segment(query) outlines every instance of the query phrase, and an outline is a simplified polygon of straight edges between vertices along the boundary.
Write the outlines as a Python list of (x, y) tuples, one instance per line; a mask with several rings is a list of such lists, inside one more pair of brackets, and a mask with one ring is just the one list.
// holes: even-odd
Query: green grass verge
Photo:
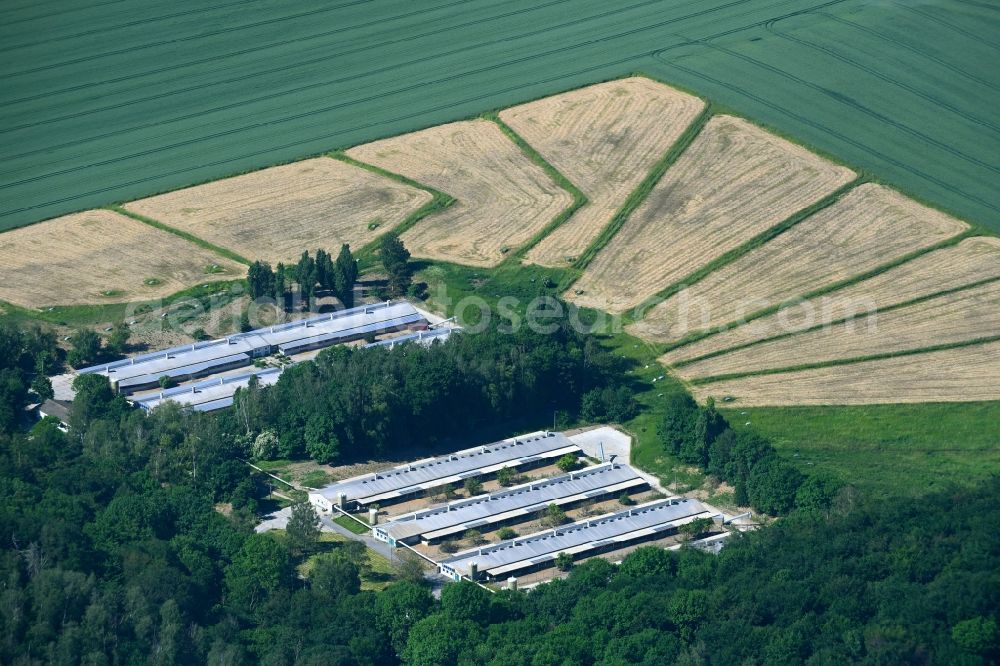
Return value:
[[(767, 342), (776, 341), (843, 324), (858, 319), (860, 316), (851, 316), (828, 322), (821, 323), (810, 327), (799, 330), (762, 338), (741, 344), (707, 353), (700, 356), (678, 362), (672, 365), (679, 368), (702, 361), (760, 345)], [(1000, 277), (994, 277), (953, 288), (932, 293), (880, 308), (877, 313), (881, 314), (915, 305), (928, 301), (994, 283), (1000, 281)]]
[[(368, 570), (361, 573), (361, 590), (382, 590), (396, 579), (395, 571), (388, 559), (376, 552), (369, 549), (367, 553)], [(314, 553), (296, 567), (297, 572), (302, 576), (308, 578), (316, 563), (317, 559), (330, 552), (335, 552), (340, 545), (349, 541), (348, 537), (328, 532), (321, 532), (316, 548), (319, 552)], [(272, 533), (283, 542), (286, 538), (283, 531)]]
[(559, 292), (558, 285), (569, 269), (549, 268), (535, 265), (505, 262), (494, 268), (474, 268), (451, 263), (418, 261), (415, 265), (417, 269), (415, 279), (428, 285), (428, 305), (447, 316), (459, 316), (461, 325), (474, 325), (480, 321), (479, 311), (475, 304), (483, 302), (495, 310), (504, 297), (516, 299), (516, 311), (523, 313), (526, 306), (535, 298), (541, 296), (557, 296)]
[(840, 359), (808, 364), (803, 364), (753, 371), (723, 374), (692, 379), (691, 384), (701, 385), (753, 376), (759, 376), (788, 373), (798, 371), (854, 364), (869, 361), (874, 361), (929, 353), (939, 351), (968, 347), (1000, 341), (1000, 335), (994, 335), (963, 341), (929, 346), (912, 349)]
[(693, 332), (680, 340), (663, 346), (663, 352), (675, 349), (775, 313), (784, 308), (797, 303), (831, 293), (870, 279), (931, 252), (955, 246), (962, 241), (979, 234), (971, 229), (967, 231), (935, 244), (914, 251), (896, 258), (869, 271), (858, 274), (837, 282), (833, 282), (799, 296), (751, 313), (739, 321), (725, 324), (706, 330)]
[(155, 308), (169, 306), (188, 299), (195, 299), (205, 308), (210, 304), (214, 307), (222, 306), (242, 294), (232, 294), (232, 286), (245, 284), (243, 280), (211, 282), (186, 289), (159, 300), (125, 303), (61, 306), (35, 310), (0, 301), (0, 320), (15, 323), (46, 323), (70, 327), (95, 325), (121, 321), (128, 315), (140, 315)]
[(707, 477), (702, 471), (677, 459), (665, 450), (657, 434), (657, 427), (666, 412), (665, 407), (669, 398), (685, 391), (684, 386), (667, 372), (657, 360), (658, 352), (654, 347), (624, 332), (619, 331), (600, 336), (602, 344), (612, 350), (615, 357), (620, 358), (625, 366), (625, 378), (640, 406), (639, 415), (620, 426), (633, 437), (630, 462), (640, 469), (656, 476), (664, 486), (683, 492), (700, 488)]
[(1000, 472), (1000, 449), (997, 445), (996, 424), (1000, 423), (1000, 402), (970, 402), (849, 406), (797, 407), (763, 407), (721, 410), (737, 430), (750, 428), (770, 438), (780, 453), (804, 472), (828, 474), (857, 488), (870, 497), (883, 498), (894, 496), (915, 497), (942, 490), (953, 484), (974, 484)]
[(355, 252), (355, 256), (362, 271), (371, 268), (375, 265), (375, 252), (382, 237), (387, 233), (402, 234), (427, 216), (446, 209), (455, 204), (457, 200), (453, 197), (441, 191), (397, 173), (386, 170), (374, 165), (357, 160), (340, 151), (326, 153), (331, 158), (395, 181), (413, 188), (428, 192), (432, 197), (430, 201), (411, 213), (401, 222)]
[(119, 205), (111, 205), (108, 209), (158, 229), (175, 235), (206, 249), (243, 265), (249, 265), (251, 261), (235, 252), (213, 244), (194, 235), (178, 229), (151, 218), (131, 212)]
[(848, 192), (865, 181), (864, 176), (859, 176), (816, 202), (794, 213), (784, 220), (733, 249), (726, 252), (647, 299), (634, 310), (638, 312), (646, 313), (653, 307), (674, 295), (683, 289), (699, 282), (710, 274), (730, 264), (750, 252), (759, 248), (816, 213), (832, 205)]
[(560, 187), (570, 193), (573, 198), (572, 203), (562, 211), (548, 224), (520, 247), (506, 257), (504, 261), (517, 262), (529, 251), (543, 239), (554, 231), (573, 215), (578, 209), (588, 203), (588, 197), (563, 174), (550, 163), (535, 149), (509, 126), (500, 119), (497, 112), (485, 113), (483, 118), (496, 124), (501, 130), (530, 160), (541, 168)]
[(562, 286), (563, 290), (568, 289), (579, 274), (610, 241), (619, 231), (634, 211), (646, 198), (666, 172), (694, 140), (712, 116), (711, 106), (707, 105), (702, 112), (686, 129), (634, 190), (629, 195), (607, 224), (574, 263), (575, 273), (572, 281)]
[(370, 529), (360, 524), (351, 518), (343, 515), (340, 515), (333, 520), (333, 522), (355, 534), (361, 535), (369, 533)]

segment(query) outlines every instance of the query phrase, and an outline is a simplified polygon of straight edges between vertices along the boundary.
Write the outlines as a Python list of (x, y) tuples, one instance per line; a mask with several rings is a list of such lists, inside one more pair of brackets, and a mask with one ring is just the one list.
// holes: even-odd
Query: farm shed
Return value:
[(209, 412), (231, 406), (237, 389), (247, 387), (252, 377), (256, 377), (260, 386), (269, 386), (275, 384), (283, 371), (279, 368), (270, 368), (265, 370), (255, 371), (235, 376), (208, 380), (135, 398), (132, 402), (146, 411), (150, 411), (165, 402), (172, 401), (198, 411)]
[(424, 321), (424, 317), (405, 301), (367, 305), (275, 326), (262, 328), (221, 339), (185, 345), (78, 370), (78, 374), (98, 373), (107, 376), (117, 390), (127, 394), (156, 387), (161, 377), (167, 376), (174, 381), (185, 381), (248, 365), (255, 359), (277, 352), (292, 353), (329, 346), (361, 338), (367, 335), (399, 330), (415, 323)]
[(695, 500), (674, 498), (643, 504), (630, 509), (566, 525), (492, 545), (468, 550), (441, 561), (439, 565), (442, 573), (456, 580), (463, 578), (498, 580), (517, 573), (526, 573), (551, 566), (558, 555), (564, 553), (576, 558), (617, 550), (633, 544), (661, 538), (682, 525), (700, 518), (713, 518), (717, 516)]
[(309, 499), (320, 511), (331, 512), (335, 504), (345, 508), (360, 508), (376, 503), (383, 505), (401, 501), (428, 490), (452, 483), (462, 483), (466, 478), (489, 476), (504, 468), (527, 468), (540, 465), (569, 453), (579, 453), (579, 449), (560, 433), (537, 432), (528, 435), (507, 439), (446, 455), (425, 459), (341, 481), (309, 494)]
[(543, 480), (530, 482), (492, 493), (454, 502), (401, 516), (392, 521), (374, 528), (375, 537), (392, 545), (398, 542), (412, 544), (421, 541), (432, 543), (463, 533), (469, 529), (494, 528), (507, 523), (522, 521), (552, 504), (567, 506), (584, 501), (604, 499), (617, 496), (621, 493), (648, 487), (647, 482), (628, 466), (616, 464), (606, 464)]

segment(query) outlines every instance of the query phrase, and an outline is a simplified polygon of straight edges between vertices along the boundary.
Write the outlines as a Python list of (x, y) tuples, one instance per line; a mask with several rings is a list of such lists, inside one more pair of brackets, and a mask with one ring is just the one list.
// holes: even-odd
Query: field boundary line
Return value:
[(975, 230), (971, 228), (952, 237), (926, 247), (907, 253), (869, 270), (841, 280), (833, 282), (808, 292), (754, 312), (740, 320), (721, 325), (717, 327), (692, 333), (677, 341), (666, 345), (663, 349), (664, 353), (738, 327), (755, 320), (775, 313), (802, 301), (811, 299), (837, 291), (875, 277), (905, 264), (931, 252), (952, 247), (964, 240), (981, 235)]
[(816, 363), (811, 363), (745, 372), (729, 373), (696, 378), (690, 380), (691, 385), (704, 385), (722, 381), (795, 372), (800, 371), (856, 364), (865, 362), (889, 359), (982, 345), (1000, 341), (1000, 335), (993, 335), (956, 342), (909, 349), (905, 350), (838, 359)]
[(635, 211), (646, 199), (653, 189), (697, 137), (714, 113), (710, 103), (706, 103), (700, 114), (694, 119), (660, 159), (655, 163), (646, 176), (627, 197), (605, 226), (573, 263), (576, 273), (568, 283), (559, 286), (560, 291), (568, 290), (597, 255), (617, 234)]
[(224, 257), (244, 265), (251, 265), (251, 261), (234, 251), (221, 247), (194, 235), (176, 228), (154, 219), (128, 210), (123, 205), (115, 204), (105, 208), (150, 226), (175, 235)]
[[(860, 317), (868, 316), (863, 313), (862, 314), (843, 317), (834, 321), (817, 324), (800, 330), (783, 333), (754, 340), (718, 350), (672, 364), (671, 367), (680, 368), (705, 360), (717, 357), (756, 346), (768, 342), (786, 339), (846, 323)], [(893, 311), (991, 284), (1000, 281), (1000, 276), (995, 276), (948, 289), (930, 293), (877, 309), (879, 314)]]
[(445, 210), (455, 204), (458, 200), (454, 197), (442, 191), (399, 174), (353, 158), (340, 151), (335, 151), (324, 154), (328, 157), (367, 171), (388, 179), (431, 194), (432, 199), (410, 214), (402, 221), (394, 227), (385, 231), (370, 242), (364, 245), (355, 253), (359, 261), (368, 259), (372, 257), (382, 238), (388, 234), (400, 235), (414, 226), (424, 218), (434, 213)]
[(678, 293), (683, 289), (699, 282), (712, 273), (734, 262), (750, 252), (763, 246), (775, 238), (822, 210), (834, 204), (850, 191), (861, 184), (867, 182), (866, 175), (858, 175), (856, 178), (815, 202), (793, 213), (783, 220), (709, 262), (640, 303), (634, 310), (641, 315), (635, 319), (642, 319), (648, 311)]
[(494, 123), (509, 140), (515, 144), (526, 157), (539, 167), (560, 187), (572, 196), (573, 201), (540, 230), (507, 257), (504, 261), (516, 262), (523, 258), (525, 254), (569, 219), (581, 208), (589, 202), (589, 197), (573, 183), (512, 128), (501, 119), (496, 111), (481, 115), (483, 119)]

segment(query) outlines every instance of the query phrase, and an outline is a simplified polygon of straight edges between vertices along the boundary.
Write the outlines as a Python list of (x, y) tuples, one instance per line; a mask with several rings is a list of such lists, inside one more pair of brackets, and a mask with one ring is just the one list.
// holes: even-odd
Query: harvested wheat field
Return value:
[(1000, 399), (1000, 341), (973, 346), (894, 358), (792, 372), (747, 377), (692, 386), (695, 395), (701, 402), (710, 396), (720, 399), (730, 395), (735, 401), (733, 406), (858, 404), (983, 401)]
[(930, 252), (869, 279), (830, 293), (789, 306), (773, 314), (670, 351), (662, 359), (670, 365), (684, 362), (757, 340), (802, 330), (818, 325), (860, 315), (914, 299), (1000, 276), (1000, 237), (972, 237), (955, 245)]
[(686, 378), (705, 377), (764, 370), (919, 349), (937, 345), (965, 342), (1000, 334), (1000, 281), (954, 293), (902, 308), (808, 332), (762, 343), (746, 348), (686, 365), (678, 370)]
[(681, 280), (689, 274), (829, 194), (854, 178), (854, 173), (738, 118), (718, 115), (713, 117), (604, 249), (600, 251), (567, 296), (577, 304), (619, 313)]
[(241, 278), (245, 272), (244, 267), (217, 255), (177, 236), (111, 211), (91, 210), (62, 217), (0, 234), (0, 300), (27, 307), (125, 302), (134, 299), (151, 299), (163, 297), (195, 285), (215, 280)]
[(295, 261), (304, 250), (327, 249), (335, 254), (342, 243), (349, 243), (356, 249), (399, 224), (410, 214), (432, 199), (429, 193), (331, 158), (321, 157), (267, 169), (132, 202), (126, 205), (127, 209), (189, 233), (248, 258), (276, 263)]
[(524, 244), (573, 202), (571, 195), (560, 187), (507, 138), (494, 122), (474, 120), (448, 124), (355, 147), (346, 152), (353, 158), (405, 176), (445, 192), (458, 200), (446, 210), (431, 215), (403, 234), (402, 238), (408, 249), (416, 256), (478, 266), (493, 266), (503, 260), (505, 254)]
[(646, 78), (634, 77), (595, 85), (504, 110), (499, 116), (574, 184), (587, 195), (589, 202), (527, 254), (526, 261), (549, 266), (566, 266), (582, 253), (628, 197), (704, 108), (702, 100)]
[(759, 248), (753, 250), (652, 309), (643, 321), (635, 326), (633, 332), (647, 339), (669, 342), (678, 340), (693, 331), (729, 324), (762, 309), (771, 307), (824, 286), (873, 269), (905, 254), (933, 245), (968, 230), (965, 223), (919, 204), (896, 192), (875, 184), (864, 184), (852, 190), (837, 202), (813, 215)]

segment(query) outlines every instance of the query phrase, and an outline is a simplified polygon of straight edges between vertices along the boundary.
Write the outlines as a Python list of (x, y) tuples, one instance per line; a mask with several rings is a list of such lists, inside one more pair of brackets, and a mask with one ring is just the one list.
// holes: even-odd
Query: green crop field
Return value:
[(37, 3), (21, 1), (0, 8), (0, 230), (77, 210), (126, 200), (423, 127), (639, 70), (676, 83), (878, 176), (909, 193), (995, 230), (1000, 229), (998, 174), (1000, 69), (996, 67), (1000, 13), (986, 3), (951, 0), (924, 3), (798, 0), (432, 0), (360, 0), (279, 2), (275, 0), (168, 0)]
[(1000, 450), (997, 445), (1000, 402), (877, 405), (853, 407), (778, 407), (722, 410), (737, 429), (748, 423), (756, 431), (771, 438), (779, 452), (805, 472), (829, 474), (873, 497), (902, 496), (916, 497), (944, 490), (950, 486), (977, 483), (1000, 473)]

